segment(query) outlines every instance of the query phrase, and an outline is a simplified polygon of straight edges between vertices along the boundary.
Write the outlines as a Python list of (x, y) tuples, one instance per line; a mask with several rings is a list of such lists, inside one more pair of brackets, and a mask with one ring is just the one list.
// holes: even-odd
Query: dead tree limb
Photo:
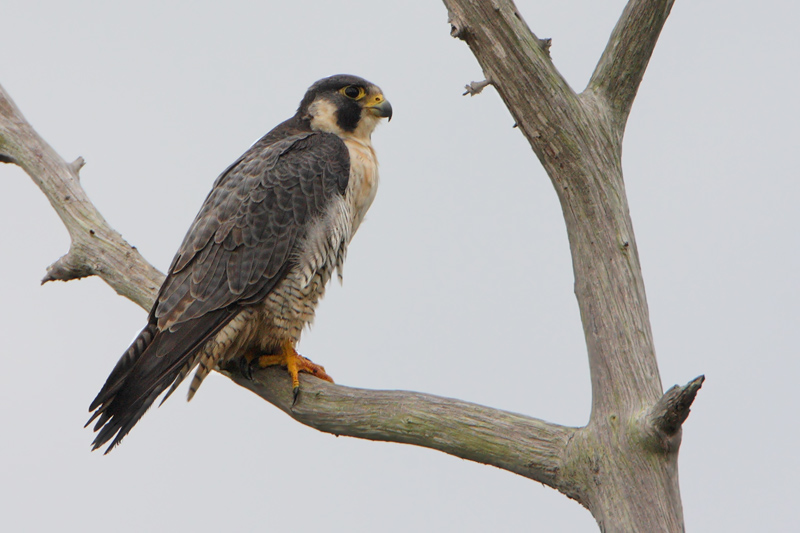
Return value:
[(83, 164), (83, 159), (79, 158), (72, 163), (67, 163), (38, 134), (30, 125), (5, 90), (0, 85), (0, 160), (17, 165), (27, 173), (46, 196), (68, 230), (71, 240), (69, 252), (49, 266), (42, 282), (77, 279), (97, 274), (119, 294), (149, 310), (164, 279), (164, 275), (143, 259), (137, 249), (126, 242), (121, 235), (111, 228), (89, 199), (79, 181), (78, 173)]
[(575, 290), (585, 334), (592, 381), (592, 412), (589, 425), (577, 431), (569, 444), (566, 457), (567, 478), (578, 481), (572, 495), (589, 508), (603, 529), (618, 531), (683, 531), (683, 520), (677, 473), (677, 452), (680, 439), (680, 424), (702, 380), (694, 380), (675, 401), (671, 396), (662, 400), (662, 389), (654, 347), (643, 280), (622, 176), (622, 141), (627, 118), (644, 72), (672, 5), (672, 0), (631, 0), (625, 8), (586, 90), (578, 95), (563, 78), (511, 0), (443, 0), (449, 12), (451, 35), (465, 41), (482, 67), (484, 78), (490, 79), (550, 177), (560, 201), (569, 236), (575, 279)]
[[(380, 391), (351, 388), (333, 384), (302, 374), (302, 392), (294, 406), (291, 383), (286, 372), (276, 368), (268, 368), (255, 372), (251, 379), (244, 377), (236, 365), (223, 370), (224, 375), (278, 407), (299, 422), (324, 432), (366, 439), (407, 443), (438, 450), (466, 459), (496, 466), (558, 488), (561, 483), (562, 453), (575, 429), (545, 422), (526, 416), (432, 395), (401, 391)], [(110, 227), (90, 201), (77, 178), (74, 165), (67, 164), (29, 125), (6, 92), (0, 86), (0, 161), (17, 164), (29, 174), (45, 193), (64, 222), (73, 240), (69, 253), (58, 262), (65, 266), (48, 267), (48, 278), (64, 281), (97, 274), (118, 292), (149, 311), (164, 277), (115, 231)]]
[[(273, 367), (257, 372), (251, 381), (233, 367), (222, 372), (302, 423), (328, 433), (418, 445), (502, 468), (549, 485), (589, 508), (604, 531), (683, 531), (683, 520), (677, 473), (677, 457), (682, 427), (703, 377), (662, 394), (642, 276), (622, 178), (621, 149), (625, 124), (649, 58), (672, 5), (671, 0), (630, 0), (585, 91), (577, 95), (558, 72), (549, 57), (549, 42), (533, 35), (511, 0), (446, 0), (453, 35), (467, 42), (478, 60), (485, 76), (497, 90), (550, 177), (562, 206), (573, 258), (575, 287), (587, 344), (592, 381), (592, 415), (585, 428), (572, 428), (465, 402), (418, 393), (353, 389), (303, 376), (303, 392), (294, 406), (287, 374)], [(119, 293), (148, 310), (164, 277), (114, 231), (91, 203), (77, 180), (82, 159), (68, 165), (38, 136), (0, 86), (0, 162), (13, 163), (24, 169), (45, 193), (73, 239), (69, 252), (48, 269), (44, 282), (99, 275)]]

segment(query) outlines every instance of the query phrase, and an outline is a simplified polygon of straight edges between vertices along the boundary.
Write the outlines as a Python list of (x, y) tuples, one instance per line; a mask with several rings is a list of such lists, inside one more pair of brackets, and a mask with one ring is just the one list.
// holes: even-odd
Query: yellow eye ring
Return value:
[(366, 92), (364, 87), (354, 85), (350, 85), (340, 89), (340, 93), (349, 98), (355, 100), (359, 100), (365, 96)]

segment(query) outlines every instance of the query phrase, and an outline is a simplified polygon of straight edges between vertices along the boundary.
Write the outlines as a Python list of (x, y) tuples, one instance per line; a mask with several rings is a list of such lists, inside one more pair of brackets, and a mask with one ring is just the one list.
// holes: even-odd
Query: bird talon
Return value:
[(316, 364), (304, 357), (298, 354), (291, 342), (286, 342), (281, 347), (281, 352), (278, 354), (262, 355), (255, 359), (260, 368), (264, 368), (268, 366), (279, 365), (286, 368), (292, 380), (293, 392), (293, 404), (296, 403), (299, 393), (300, 385), (298, 374), (303, 372), (333, 383), (333, 379), (326, 373), (324, 367)]
[(294, 407), (298, 399), (300, 391), (300, 389), (299, 385), (294, 387), (293, 388), (293, 398), (292, 407)]
[(251, 381), (253, 380), (253, 370), (254, 364), (257, 364), (258, 360), (257, 358), (250, 358), (246, 356), (239, 357), (239, 369), (242, 375), (247, 379)]

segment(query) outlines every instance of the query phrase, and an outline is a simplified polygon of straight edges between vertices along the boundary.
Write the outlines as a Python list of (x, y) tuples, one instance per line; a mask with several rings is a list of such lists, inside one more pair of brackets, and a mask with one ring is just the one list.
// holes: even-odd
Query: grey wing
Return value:
[(346, 146), (337, 136), (325, 133), (306, 133), (287, 137), (268, 146), (257, 143), (217, 180), (174, 259), (145, 328), (119, 361), (89, 408), (94, 412), (87, 425), (98, 418), (94, 430), (98, 432), (93, 444), (95, 449), (114, 438), (106, 453), (122, 439), (161, 393), (172, 385), (170, 394), (197, 362), (196, 354), (208, 340), (237, 314), (242, 305), (254, 303), (265, 297), (286, 274), (296, 256), (296, 248), (316, 219), (324, 214), (331, 201), (345, 192), (349, 176), (349, 156)]
[(343, 142), (334, 135), (322, 133), (307, 133), (290, 137), (274, 144), (259, 153), (247, 154), (218, 181), (191, 227), (171, 266), (169, 275), (160, 292), (153, 314), (161, 330), (197, 318), (235, 303), (251, 302), (264, 296), (285, 276), (298, 243), (314, 220), (323, 214), (329, 203), (335, 196), (344, 194), (349, 176), (349, 154)]

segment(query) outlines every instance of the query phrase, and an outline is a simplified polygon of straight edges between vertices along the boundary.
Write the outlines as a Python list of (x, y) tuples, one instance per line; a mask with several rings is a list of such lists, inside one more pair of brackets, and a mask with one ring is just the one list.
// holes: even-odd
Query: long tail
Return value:
[[(106, 452), (110, 451), (133, 426), (143, 413), (137, 415), (132, 421), (130, 415), (124, 417), (126, 419), (123, 423), (123, 414), (131, 408), (131, 394), (123, 395), (131, 373), (158, 333), (157, 324), (151, 323), (146, 326), (120, 359), (110, 374), (101, 390), (90, 405), (89, 410), (94, 412), (85, 427), (92, 423), (95, 419), (99, 418), (93, 430), (101, 430), (94, 440), (92, 450), (96, 450), (110, 439), (113, 435), (127, 425), (127, 429), (121, 432)], [(149, 407), (150, 402), (145, 408)]]
[(150, 407), (162, 392), (172, 385), (171, 393), (198, 362), (201, 349), (207, 340), (231, 319), (230, 310), (220, 310), (183, 324), (171, 330), (160, 331), (154, 322), (149, 323), (119, 360), (103, 387), (89, 407), (89, 411), (94, 411), (85, 426), (97, 420), (92, 431), (98, 432), (92, 444), (92, 450), (96, 450), (114, 438), (104, 453), (109, 453), (127, 434)]

